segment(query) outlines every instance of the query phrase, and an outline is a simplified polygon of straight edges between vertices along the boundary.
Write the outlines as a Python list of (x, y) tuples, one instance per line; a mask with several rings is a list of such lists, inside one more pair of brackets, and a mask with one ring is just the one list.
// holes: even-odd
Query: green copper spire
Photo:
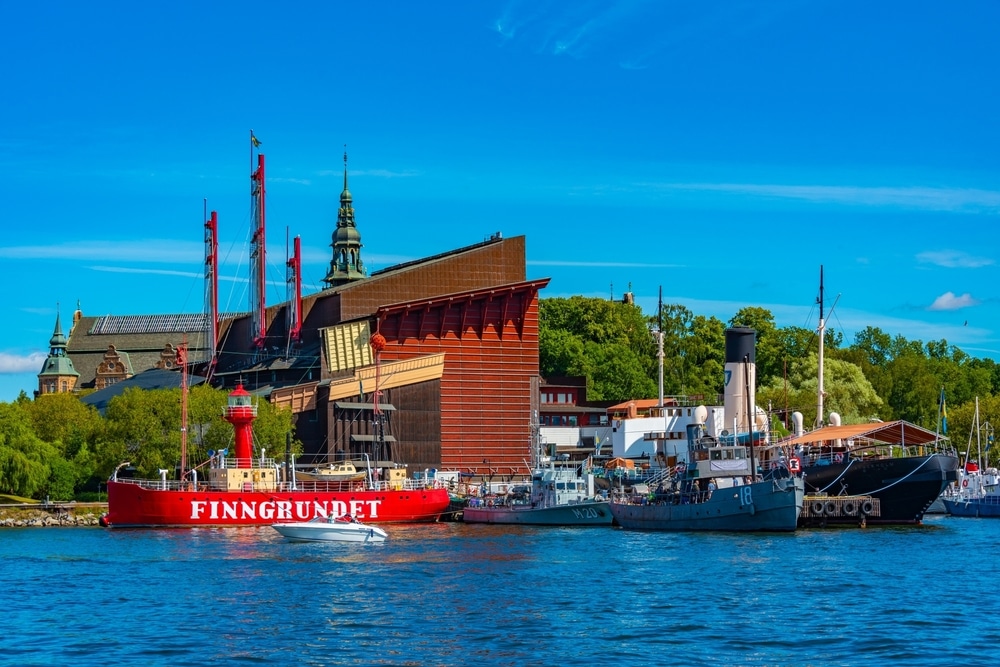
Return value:
[(53, 334), (49, 341), (50, 351), (38, 376), (39, 380), (39, 393), (52, 393), (72, 391), (75, 387), (80, 374), (75, 370), (72, 360), (67, 356), (66, 351), (69, 342), (62, 331), (59, 312), (57, 307), (57, 316)]
[(356, 226), (351, 194), (348, 187), (347, 154), (345, 145), (344, 160), (344, 187), (341, 194), (336, 229), (332, 236), (333, 257), (328, 274), (323, 281), (332, 287), (367, 278), (360, 252), (362, 246), (361, 237)]

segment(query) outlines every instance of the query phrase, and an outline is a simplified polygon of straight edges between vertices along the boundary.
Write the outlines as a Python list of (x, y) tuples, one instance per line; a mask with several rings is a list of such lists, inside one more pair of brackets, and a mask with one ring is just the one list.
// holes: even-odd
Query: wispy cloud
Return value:
[[(395, 178), (407, 178), (420, 176), (422, 172), (415, 170), (394, 171), (386, 169), (364, 169), (360, 170), (350, 170), (348, 175), (351, 179), (356, 176), (384, 178), (390, 179)], [(323, 170), (317, 173), (322, 177), (328, 177), (333, 176), (337, 177), (342, 176), (343, 172), (335, 170)]]
[(85, 261), (115, 261), (169, 263), (197, 263), (203, 259), (204, 251), (202, 243), (184, 241), (160, 239), (148, 239), (125, 241), (86, 241), (45, 245), (16, 246), (0, 247), (0, 257), (12, 259), (31, 260), (43, 259)]
[(512, 0), (491, 26), (503, 44), (523, 44), (537, 53), (579, 59), (604, 56), (626, 70), (640, 70), (651, 66), (676, 67), (677, 62), (690, 54), (715, 51), (718, 45), (758, 35), (762, 29), (800, 4), (795, 1), (761, 3), (749, 2), (729, 2), (717, 8), (710, 3), (688, 5), (650, 0), (620, 0), (612, 3), (590, 0), (579, 0), (574, 3)]
[(994, 260), (989, 258), (973, 256), (961, 251), (953, 250), (942, 250), (938, 251), (929, 251), (917, 254), (917, 258), (918, 262), (932, 264), (947, 268), (979, 268), (994, 264)]
[(36, 373), (40, 371), (48, 355), (38, 352), (26, 355), (17, 355), (0, 352), (0, 374), (16, 374), (32, 372)]
[(949, 291), (936, 298), (932, 304), (928, 307), (928, 310), (935, 311), (952, 311), (978, 305), (979, 301), (975, 299), (968, 293), (958, 296)]
[(684, 265), (674, 264), (658, 264), (625, 262), (573, 261), (551, 260), (527, 260), (526, 264), (532, 266), (575, 267), (612, 268), (683, 268)]
[(967, 212), (1000, 212), (1000, 191), (962, 188), (901, 187), (884, 187), (727, 183), (654, 183), (646, 182), (635, 184), (639, 187), (661, 192), (702, 191), (766, 199), (780, 199), (862, 206), (899, 207), (938, 211)]
[(577, 58), (582, 58), (598, 43), (618, 41), (628, 46), (629, 42), (620, 39), (633, 21), (642, 20), (646, 13), (641, 10), (644, 5), (655, 7), (655, 3), (645, 3), (641, 0), (611, 3), (610, 7), (602, 3), (585, 2), (569, 3), (541, 3), (534, 0), (527, 3), (511, 2), (500, 17), (494, 21), (493, 28), (505, 43), (517, 40), (527, 44), (538, 53)]
[(284, 177), (269, 177), (269, 181), (273, 182), (277, 182), (295, 184), (309, 186), (313, 185), (311, 179)]
[[(199, 272), (190, 272), (162, 269), (146, 269), (131, 267), (90, 266), (89, 269), (94, 271), (103, 272), (125, 274), (142, 274), (171, 276), (189, 278), (198, 278), (203, 277), (203, 273)], [(220, 276), (220, 280), (224, 279)]]

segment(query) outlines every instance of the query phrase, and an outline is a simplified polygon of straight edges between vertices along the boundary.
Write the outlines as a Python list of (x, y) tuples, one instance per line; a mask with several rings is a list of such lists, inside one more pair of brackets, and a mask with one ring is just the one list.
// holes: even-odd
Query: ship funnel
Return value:
[(755, 362), (755, 329), (743, 327), (736, 327), (725, 330), (725, 400), (724, 404), (726, 428), (731, 428), (734, 423), (737, 433), (753, 431), (753, 413), (749, 410), (755, 410), (755, 385), (756, 381)]

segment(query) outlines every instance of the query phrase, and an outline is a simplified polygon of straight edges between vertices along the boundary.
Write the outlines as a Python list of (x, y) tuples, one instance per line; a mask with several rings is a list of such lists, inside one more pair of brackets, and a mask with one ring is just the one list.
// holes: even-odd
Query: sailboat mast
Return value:
[(817, 409), (815, 424), (817, 428), (823, 426), (824, 420), (824, 337), (825, 329), (823, 295), (823, 268), (821, 264), (820, 271), (819, 294), (817, 298), (817, 302), (819, 307), (819, 319), (817, 332), (819, 340), (818, 347), (818, 376)]

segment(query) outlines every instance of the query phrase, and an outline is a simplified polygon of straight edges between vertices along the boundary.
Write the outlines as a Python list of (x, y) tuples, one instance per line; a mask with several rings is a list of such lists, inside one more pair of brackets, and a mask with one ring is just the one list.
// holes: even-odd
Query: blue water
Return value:
[(994, 553), (1000, 521), (931, 516), (922, 527), (810, 530), (774, 535), (634, 533), (615, 528), (558, 528), (449, 524), (387, 526), (391, 537), (383, 544), (291, 543), (269, 528), (110, 531), (98, 528), (0, 529), (1, 616), (0, 665), (474, 665), (478, 666), (729, 665), (992, 665), (1000, 640), (1000, 604), (996, 590), (1000, 567)]

